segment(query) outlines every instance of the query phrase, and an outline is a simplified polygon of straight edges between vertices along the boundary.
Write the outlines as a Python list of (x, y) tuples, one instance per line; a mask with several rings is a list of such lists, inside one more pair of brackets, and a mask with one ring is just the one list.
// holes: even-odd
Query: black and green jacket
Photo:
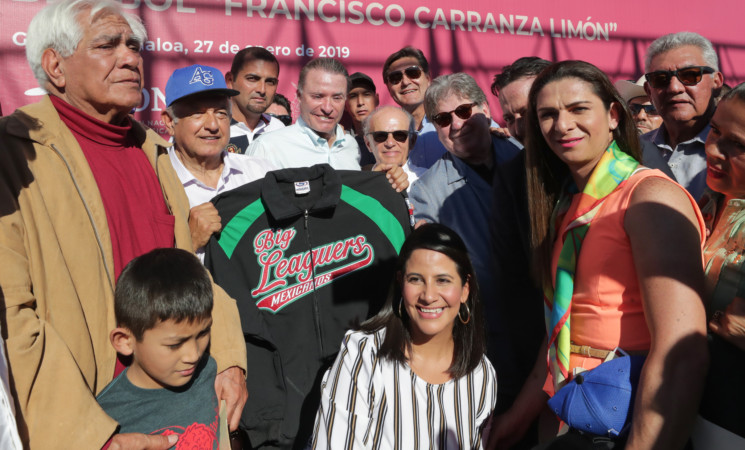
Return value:
[(394, 191), (383, 174), (357, 171), (336, 171), (326, 164), (304, 168), (285, 169), (268, 173), (265, 178), (225, 193), (212, 200), (222, 217), (223, 231), (208, 242), (205, 263), (216, 281), (237, 301), (248, 352), (247, 385), (250, 397), (242, 418), (242, 426), (248, 431), (252, 447), (268, 444), (289, 448), (307, 441), (318, 404), (319, 386), (324, 370), (332, 363), (346, 330), (376, 313), (381, 307), (394, 274), (395, 258), (411, 228), (410, 215), (404, 195)]

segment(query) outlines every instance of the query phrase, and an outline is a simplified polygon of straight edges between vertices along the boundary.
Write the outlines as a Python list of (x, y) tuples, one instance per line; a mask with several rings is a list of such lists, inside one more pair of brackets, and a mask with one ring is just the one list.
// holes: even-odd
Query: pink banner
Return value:
[[(229, 70), (232, 56), (244, 46), (261, 45), (276, 54), (281, 66), (278, 91), (294, 102), (299, 68), (312, 57), (328, 56), (340, 59), (350, 72), (361, 71), (371, 76), (378, 87), (382, 104), (393, 103), (382, 82), (382, 63), (388, 55), (408, 44), (422, 49), (429, 59), (433, 76), (462, 70), (473, 75), (488, 95), (495, 118), (501, 119), (498, 104), (488, 90), (493, 77), (505, 65), (522, 56), (536, 55), (551, 60), (582, 59), (591, 62), (607, 72), (612, 79), (637, 79), (643, 71), (645, 51), (650, 42), (663, 34), (679, 31), (697, 31), (712, 41), (720, 58), (720, 67), (729, 85), (745, 81), (745, 39), (742, 31), (745, 3), (741, 0), (654, 2), (635, 0), (612, 2), (577, 0), (560, 2), (541, 0), (467, 0), (461, 1), (427, 0), (388, 2), (333, 0), (121, 0), (122, 6), (143, 19), (149, 35), (145, 48), (145, 89), (136, 116), (158, 131), (165, 132), (159, 115), (164, 108), (164, 85), (173, 69), (195, 63), (213, 65), (224, 71)], [(6, 115), (18, 107), (36, 101), (39, 89), (26, 61), (24, 47), (26, 30), (31, 19), (47, 2), (33, 0), (0, 0), (0, 59), (6, 75), (0, 86), (0, 106)]]

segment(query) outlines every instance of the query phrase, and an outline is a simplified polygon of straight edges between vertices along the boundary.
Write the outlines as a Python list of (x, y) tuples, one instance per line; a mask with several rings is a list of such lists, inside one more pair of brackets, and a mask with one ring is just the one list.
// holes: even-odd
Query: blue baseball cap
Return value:
[(579, 374), (557, 392), (548, 402), (550, 409), (571, 427), (583, 432), (600, 436), (617, 437), (628, 432), (633, 409), (634, 399), (645, 357), (641, 355), (621, 357), (605, 362), (593, 369)]
[(213, 67), (209, 66), (195, 64), (187, 67), (176, 69), (167, 81), (166, 88), (166, 107), (171, 106), (174, 102), (190, 95), (208, 92), (225, 95), (229, 97), (238, 95), (239, 91), (227, 88), (223, 75), (219, 70)]

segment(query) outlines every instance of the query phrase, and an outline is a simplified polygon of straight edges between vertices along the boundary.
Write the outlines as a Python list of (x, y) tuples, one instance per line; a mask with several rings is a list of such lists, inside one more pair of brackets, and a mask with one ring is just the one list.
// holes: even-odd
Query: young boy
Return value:
[(212, 285), (206, 270), (195, 256), (183, 250), (172, 248), (154, 250), (131, 261), (121, 273), (115, 290), (115, 310), (117, 326), (110, 334), (111, 343), (119, 354), (132, 357), (132, 363), (99, 394), (97, 399), (102, 408), (120, 424), (119, 433), (135, 432), (148, 434), (179, 435), (177, 448), (217, 449), (218, 403), (215, 391), (216, 362), (204, 352), (209, 345), (213, 296)]

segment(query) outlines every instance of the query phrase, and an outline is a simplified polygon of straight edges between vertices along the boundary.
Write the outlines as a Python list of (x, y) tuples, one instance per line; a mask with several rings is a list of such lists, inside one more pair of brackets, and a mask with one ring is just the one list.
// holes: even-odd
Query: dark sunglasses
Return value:
[(432, 117), (432, 120), (434, 123), (442, 128), (449, 126), (452, 122), (452, 115), (453, 113), (461, 119), (465, 120), (471, 117), (472, 113), (472, 108), (478, 104), (476, 103), (470, 103), (466, 104), (463, 104), (459, 106), (452, 111), (448, 112), (442, 112), (437, 114)]
[(410, 66), (402, 71), (400, 70), (394, 71), (387, 74), (386, 79), (389, 84), (395, 85), (401, 82), (404, 74), (411, 80), (421, 77), (423, 70), (418, 66)]
[(285, 126), (289, 126), (292, 125), (292, 117), (289, 115), (279, 115), (271, 113), (267, 113), (271, 116), (276, 118), (282, 122)]
[(376, 143), (381, 143), (385, 142), (388, 138), (389, 134), (392, 135), (394, 140), (400, 143), (405, 143), (409, 136), (409, 132), (404, 130), (397, 130), (391, 132), (381, 131), (369, 132), (368, 135), (371, 135)]
[(645, 114), (650, 115), (659, 115), (654, 105), (630, 104), (629, 108), (634, 115), (639, 114), (641, 110), (644, 110)]
[(660, 89), (668, 86), (674, 75), (684, 86), (693, 86), (700, 83), (704, 74), (710, 74), (715, 72), (715, 69), (707, 66), (692, 66), (674, 70), (664, 70), (651, 72), (645, 74), (645, 77), (650, 86), (654, 88)]

